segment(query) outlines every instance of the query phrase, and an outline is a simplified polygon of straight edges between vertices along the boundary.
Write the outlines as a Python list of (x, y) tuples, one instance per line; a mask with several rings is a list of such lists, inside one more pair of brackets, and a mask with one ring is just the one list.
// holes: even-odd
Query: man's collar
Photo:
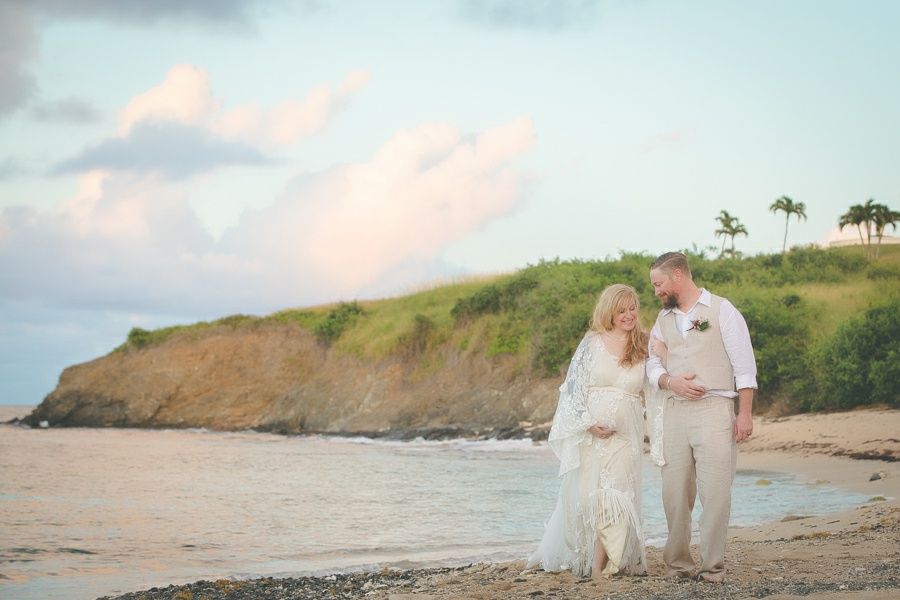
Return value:
[(711, 299), (712, 294), (704, 288), (700, 288), (701, 294), (697, 302), (703, 304), (708, 307), (712, 306), (711, 305)]
[(688, 314), (695, 308), (697, 304), (702, 304), (707, 307), (711, 307), (711, 293), (704, 288), (699, 288), (701, 293), (694, 305), (691, 306), (688, 311), (683, 312), (676, 308), (674, 309), (669, 309), (667, 310), (675, 311), (681, 314)]

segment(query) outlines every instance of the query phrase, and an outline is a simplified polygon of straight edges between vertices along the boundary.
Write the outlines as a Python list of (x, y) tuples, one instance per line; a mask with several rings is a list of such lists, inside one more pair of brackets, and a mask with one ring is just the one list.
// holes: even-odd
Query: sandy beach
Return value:
[(732, 528), (726, 557), (728, 580), (722, 585), (665, 579), (660, 548), (648, 548), (649, 575), (645, 577), (619, 577), (598, 581), (575, 577), (570, 573), (557, 574), (525, 569), (525, 560), (496, 564), (491, 563), (452, 568), (394, 571), (328, 577), (205, 582), (135, 592), (118, 596), (117, 600), (149, 600), (183, 598), (229, 599), (366, 598), (390, 600), (549, 598), (806, 598), (856, 600), (889, 600), (900, 595), (900, 410), (869, 409), (844, 413), (755, 419), (755, 435), (740, 447), (739, 467), (786, 471), (798, 474), (812, 485), (830, 485), (865, 494), (871, 499), (854, 510), (822, 516), (793, 515), (782, 521), (749, 528)]

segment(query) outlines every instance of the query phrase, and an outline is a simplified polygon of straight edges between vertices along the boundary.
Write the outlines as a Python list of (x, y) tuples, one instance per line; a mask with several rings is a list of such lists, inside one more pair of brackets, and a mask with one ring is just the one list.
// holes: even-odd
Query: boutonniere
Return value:
[(690, 331), (695, 329), (699, 331), (703, 331), (707, 329), (710, 325), (707, 318), (702, 318), (691, 321), (692, 325), (687, 331)]

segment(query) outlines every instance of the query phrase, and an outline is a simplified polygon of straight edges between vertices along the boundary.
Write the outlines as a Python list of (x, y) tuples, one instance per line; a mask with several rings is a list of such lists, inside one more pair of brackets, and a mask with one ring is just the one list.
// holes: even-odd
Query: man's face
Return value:
[(650, 279), (653, 286), (655, 295), (661, 299), (664, 308), (671, 309), (678, 307), (678, 297), (674, 278), (662, 271), (657, 269), (650, 270)]

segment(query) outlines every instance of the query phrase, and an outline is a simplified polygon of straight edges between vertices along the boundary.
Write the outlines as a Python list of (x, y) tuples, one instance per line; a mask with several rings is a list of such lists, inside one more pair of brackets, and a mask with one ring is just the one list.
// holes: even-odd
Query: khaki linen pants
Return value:
[(701, 562), (698, 574), (707, 574), (725, 577), (724, 557), (731, 506), (731, 490), (736, 468), (737, 448), (733, 435), (735, 416), (733, 399), (721, 397), (707, 397), (699, 400), (667, 399), (664, 414), (664, 438), (663, 442), (665, 463), (661, 470), (663, 503), (668, 526), (668, 538), (664, 548), (663, 556), (669, 575), (692, 576), (695, 564), (690, 552), (692, 518), (691, 514), (698, 491), (702, 509), (699, 521)]

